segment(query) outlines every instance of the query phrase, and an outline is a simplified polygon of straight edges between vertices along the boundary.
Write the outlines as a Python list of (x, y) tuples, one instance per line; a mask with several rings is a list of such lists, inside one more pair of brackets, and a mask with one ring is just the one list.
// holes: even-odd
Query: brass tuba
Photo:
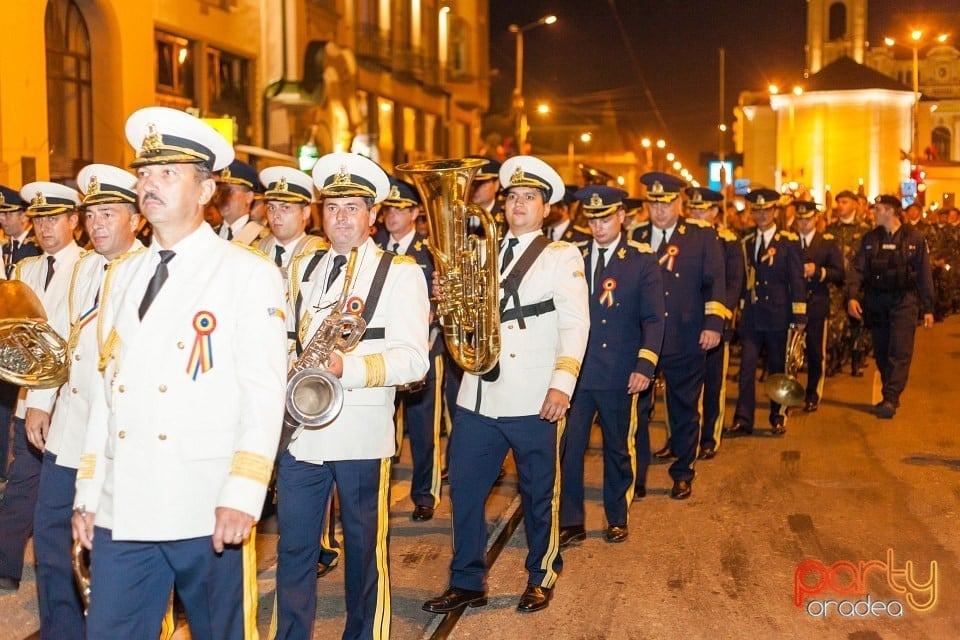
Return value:
[(779, 373), (768, 376), (765, 382), (765, 390), (769, 398), (779, 404), (789, 407), (803, 406), (805, 399), (805, 390), (796, 377), (805, 362), (805, 331), (795, 325), (791, 324), (788, 331), (785, 361), (785, 373)]
[(355, 272), (358, 250), (355, 246), (350, 252), (345, 267), (344, 285), (340, 297), (290, 369), (286, 391), (286, 415), (283, 426), (294, 430), (291, 439), (303, 428), (318, 428), (330, 423), (340, 412), (344, 400), (342, 384), (335, 375), (324, 369), (333, 350), (349, 351), (358, 344), (366, 328), (366, 322), (359, 315), (344, 313), (348, 296)]
[(68, 380), (69, 372), (68, 348), (66, 342), (46, 321), (46, 316), (41, 301), (29, 286), (18, 280), (1, 280), (0, 285), (0, 368), (0, 379), (18, 386), (37, 389), (58, 387)]
[[(481, 159), (446, 159), (397, 165), (397, 170), (408, 175), (421, 194), (430, 232), (429, 248), (434, 257), (440, 291), (437, 297), (437, 311), (448, 352), (457, 364), (466, 372), (480, 375), (489, 371), (497, 364), (500, 352), (499, 273), (487, 264), (495, 264), (499, 249), (498, 229), (492, 215), (479, 206), (465, 203), (465, 196), (474, 177), (485, 161)], [(472, 214), (478, 217), (484, 230), (484, 238), (468, 232), (467, 221)]]

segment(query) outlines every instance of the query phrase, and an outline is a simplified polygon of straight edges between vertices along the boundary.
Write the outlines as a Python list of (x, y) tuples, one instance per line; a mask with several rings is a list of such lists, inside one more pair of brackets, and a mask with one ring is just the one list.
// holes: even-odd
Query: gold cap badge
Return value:
[(697, 203), (701, 203), (703, 200), (702, 195), (699, 190), (694, 190), (693, 195), (691, 199), (692, 202)]
[(593, 208), (599, 208), (604, 206), (603, 200), (601, 196), (597, 193), (592, 193), (590, 201), (589, 206)]
[(288, 185), (285, 177), (281, 177), (277, 183), (274, 189), (275, 191), (284, 193), (288, 191)]
[(156, 153), (162, 149), (163, 141), (162, 137), (154, 123), (149, 123), (147, 126), (147, 133), (143, 140), (140, 153)]
[(522, 167), (518, 166), (517, 167), (511, 176), (510, 179), (511, 184), (515, 185), (524, 182), (524, 173)]
[(400, 193), (399, 189), (396, 185), (392, 185), (388, 195), (387, 200), (400, 200)]
[(38, 207), (47, 206), (47, 202), (45, 197), (43, 193), (38, 191), (33, 197), (31, 201), (31, 207)]
[(756, 201), (756, 205), (761, 207), (765, 205), (766, 203), (765, 199), (762, 195), (758, 195)]
[(334, 185), (349, 185), (351, 181), (351, 176), (346, 166), (341, 165), (341, 166), (335, 176), (333, 182)]
[(661, 195), (665, 192), (662, 184), (660, 181), (656, 180), (650, 188), (650, 193), (656, 195)]
[(95, 175), (91, 175), (88, 183), (87, 194), (88, 196), (97, 195), (100, 193), (100, 184), (98, 179)]

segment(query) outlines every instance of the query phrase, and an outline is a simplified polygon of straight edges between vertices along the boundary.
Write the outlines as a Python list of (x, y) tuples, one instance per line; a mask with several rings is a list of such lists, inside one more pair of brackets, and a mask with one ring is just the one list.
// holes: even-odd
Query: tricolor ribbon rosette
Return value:
[(193, 317), (193, 325), (196, 335), (190, 355), (187, 367), (187, 373), (195, 381), (199, 374), (208, 372), (213, 367), (212, 344), (211, 334), (216, 327), (216, 319), (211, 311), (200, 311)]
[(659, 264), (663, 266), (666, 262), (666, 268), (669, 272), (673, 270), (675, 258), (680, 254), (679, 248), (675, 245), (669, 245), (666, 250), (663, 256), (659, 258)]
[(776, 247), (769, 247), (764, 255), (761, 259), (761, 261), (766, 262), (768, 266), (772, 266), (774, 257), (776, 253)]
[(605, 278), (601, 285), (602, 293), (599, 299), (600, 303), (608, 307), (612, 307), (614, 303), (614, 297), (613, 292), (617, 286), (616, 280), (612, 278)]

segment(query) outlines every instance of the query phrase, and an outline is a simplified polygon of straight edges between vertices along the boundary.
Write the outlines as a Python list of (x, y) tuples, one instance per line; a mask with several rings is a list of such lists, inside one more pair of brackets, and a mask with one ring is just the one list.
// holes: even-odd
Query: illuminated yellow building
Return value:
[(17, 0), (3, 3), (3, 17), (9, 27), (0, 45), (0, 183), (16, 186), (35, 179), (71, 180), (82, 165), (95, 161), (124, 166), (132, 157), (122, 131), (127, 113), (154, 103), (184, 109), (205, 117), (225, 117), (233, 121), (235, 142), (241, 152), (270, 161), (296, 155), (305, 145), (308, 156), (349, 148), (370, 156), (388, 168), (407, 159), (465, 155), (478, 145), (480, 115), (488, 106), (488, 1), (484, 0), (157, 0)]

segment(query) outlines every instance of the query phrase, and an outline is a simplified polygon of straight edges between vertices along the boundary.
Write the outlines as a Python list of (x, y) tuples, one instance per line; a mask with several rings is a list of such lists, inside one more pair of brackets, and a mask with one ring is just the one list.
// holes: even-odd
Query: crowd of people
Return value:
[[(846, 367), (859, 376), (871, 348), (884, 385), (876, 416), (893, 418), (907, 381), (915, 329), (958, 309), (958, 210), (938, 211), (936, 224), (927, 224), (892, 194), (870, 202), (846, 190), (836, 195), (834, 208), (760, 187), (745, 195), (742, 212), (720, 194), (659, 171), (642, 175), (637, 198), (611, 184), (565, 185), (555, 170), (537, 157), (474, 158), (469, 215), (449, 227), (498, 242), (477, 262), (500, 277), (493, 299), (500, 355), (492, 366), (471, 368), (444, 337), (456, 318), (454, 292), (476, 288), (450, 254), (431, 246), (427, 211), (415, 186), (354, 153), (327, 153), (308, 174), (283, 165), (257, 170), (234, 158), (233, 148), (210, 127), (184, 112), (151, 106), (131, 114), (124, 131), (135, 152), (132, 171), (95, 163), (78, 172), (75, 188), (42, 181), (0, 191), (4, 277), (22, 282), (40, 297), (48, 322), (68, 343), (69, 380), (52, 390), (0, 384), (0, 446), (13, 451), (0, 518), (0, 591), (18, 590), (27, 538), (34, 535), (42, 638), (163, 638), (174, 590), (194, 638), (243, 638), (256, 623), (256, 523), (275, 500), (279, 532), (274, 637), (311, 638), (316, 608), (316, 579), (343, 564), (346, 608), (345, 639), (390, 637), (389, 494), (393, 461), (407, 434), (413, 462), (410, 496), (413, 522), (431, 521), (448, 478), (453, 550), (449, 581), (422, 609), (438, 614), (487, 604), (485, 504), (510, 452), (516, 464), (528, 547), (519, 613), (548, 607), (563, 566), (561, 551), (586, 539), (584, 459), (595, 423), (602, 432), (604, 539), (613, 545), (629, 538), (630, 504), (646, 496), (646, 476), (653, 457), (670, 461), (671, 499), (691, 497), (698, 463), (718, 456), (723, 438), (755, 432), (757, 375), (790, 374), (794, 337), (805, 336), (806, 383), (798, 403), (770, 397), (768, 420), (773, 435), (785, 435), (790, 405), (814, 413), (823, 397), (824, 380)], [(89, 603), (76, 590), (71, 555), (74, 541), (90, 551)], [(652, 453), (648, 426), (660, 388), (669, 432), (665, 446)], [(726, 384), (731, 347), (741, 352), (736, 411), (726, 420)], [(469, 349), (479, 349), (480, 322), (460, 327)], [(299, 415), (329, 409), (333, 417), (316, 425)]]

